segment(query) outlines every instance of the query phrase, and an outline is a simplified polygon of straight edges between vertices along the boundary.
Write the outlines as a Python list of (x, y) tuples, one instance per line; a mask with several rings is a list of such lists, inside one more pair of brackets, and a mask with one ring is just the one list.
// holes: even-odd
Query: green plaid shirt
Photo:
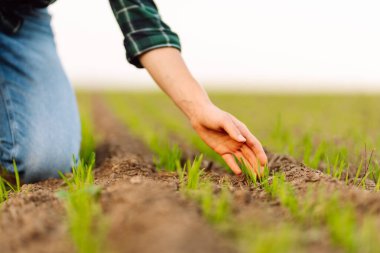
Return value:
[(153, 0), (109, 0), (115, 16), (124, 35), (124, 45), (126, 49), (128, 61), (138, 67), (142, 67), (138, 59), (138, 56), (152, 49), (163, 47), (173, 47), (180, 50), (180, 42), (177, 34), (171, 31), (170, 27), (163, 22), (158, 12), (158, 10)]
[[(119, 24), (124, 36), (124, 45), (126, 49), (127, 61), (139, 68), (143, 67), (139, 61), (138, 56), (150, 50), (163, 47), (173, 47), (181, 50), (180, 42), (177, 34), (172, 31), (169, 26), (162, 21), (157, 8), (153, 0), (109, 0), (111, 6), (114, 14)], [(22, 24), (22, 18), (19, 11), (20, 8), (24, 8), (44, 7), (56, 0), (0, 0), (0, 30), (9, 34), (17, 33)]]

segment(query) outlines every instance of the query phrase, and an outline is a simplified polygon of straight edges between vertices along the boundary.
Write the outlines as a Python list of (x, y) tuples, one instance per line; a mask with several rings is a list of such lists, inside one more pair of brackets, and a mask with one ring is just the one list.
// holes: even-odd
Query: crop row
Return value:
[[(358, 97), (329, 97), (275, 96), (231, 95), (215, 94), (212, 98), (219, 105), (234, 114), (244, 122), (271, 151), (290, 155), (304, 162), (308, 167), (321, 170), (325, 173), (330, 175), (349, 184), (365, 186), (366, 180), (371, 180), (377, 184), (376, 190), (380, 189), (380, 167), (375, 148), (380, 146), (380, 136), (372, 122), (380, 122), (377, 115), (370, 106), (374, 102), (374, 98)], [(175, 136), (181, 143), (193, 147), (212, 159), (227, 167), (220, 157), (207, 147), (193, 131), (187, 121), (165, 96), (154, 93), (137, 93), (119, 94), (111, 93), (106, 96), (111, 104), (122, 104), (121, 108), (115, 108), (124, 117), (131, 117), (140, 118), (144, 127), (171, 137)], [(362, 114), (364, 110), (369, 117), (364, 120)], [(342, 114), (346, 114), (348, 121), (342, 121)]]
[[(249, 171), (244, 169), (244, 164), (239, 164), (253, 186), (266, 192), (270, 197), (278, 200), (285, 209), (291, 214), (293, 223), (284, 221), (271, 227), (267, 225), (260, 230), (260, 223), (254, 223), (249, 226), (238, 225), (231, 215), (231, 197), (228, 188), (228, 181), (223, 185), (213, 185), (209, 179), (202, 177), (202, 171), (200, 167), (200, 158), (196, 158), (193, 163), (188, 161), (183, 167), (180, 163), (180, 152), (178, 146), (171, 147), (166, 143), (166, 148), (161, 147), (161, 154), (152, 148), (161, 162), (160, 167), (173, 172), (174, 164), (180, 181), (182, 193), (198, 202), (204, 215), (213, 225), (223, 225), (225, 231), (227, 226), (228, 234), (234, 234), (241, 245), (245, 245), (242, 252), (267, 252), (268, 248), (263, 247), (263, 242), (272, 242), (265, 246), (281, 252), (291, 252), (296, 248), (301, 251), (299, 241), (307, 241), (301, 231), (313, 228), (321, 236), (326, 229), (332, 244), (346, 252), (363, 252), (375, 252), (378, 239), (373, 221), (374, 217), (369, 216), (359, 220), (353, 207), (341, 201), (338, 192), (331, 194), (322, 189), (314, 189), (303, 195), (298, 195), (293, 186), (286, 182), (284, 174), (265, 175), (260, 181)], [(189, 141), (189, 136), (195, 135), (191, 131), (189, 126), (182, 125), (178, 127), (179, 123), (171, 106), (160, 104), (160, 107), (152, 105), (152, 99), (144, 99), (139, 96), (124, 97), (120, 95), (110, 94), (107, 98), (111, 106), (119, 116), (136, 135), (150, 137), (144, 140), (149, 142), (149, 138), (154, 138), (156, 143), (167, 142), (170, 136), (175, 136), (174, 140)], [(355, 178), (359, 179), (360, 167)], [(250, 234), (261, 235), (253, 238)], [(160, 156), (166, 158), (160, 160)]]

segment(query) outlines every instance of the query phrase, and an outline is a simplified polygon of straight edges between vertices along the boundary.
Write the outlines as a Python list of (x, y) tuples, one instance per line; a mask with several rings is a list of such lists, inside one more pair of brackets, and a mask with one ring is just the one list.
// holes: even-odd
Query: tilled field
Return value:
[[(202, 214), (200, 204), (180, 191), (180, 181), (176, 172), (159, 171), (155, 168), (151, 151), (140, 139), (130, 134), (128, 130), (113, 114), (102, 99), (96, 98), (93, 106), (95, 131), (102, 136), (102, 140), (97, 146), (96, 153), (95, 184), (101, 187), (99, 201), (107, 226), (104, 252), (271, 252), (347, 252), (376, 252), (372, 246), (357, 244), (353, 247), (347, 246), (344, 240), (338, 244), (334, 237), (340, 235), (323, 216), (322, 212), (318, 213), (319, 206), (314, 201), (337, 192), (337, 202), (350, 204), (355, 212), (353, 216), (360, 226), (367, 216), (371, 218), (371, 223), (377, 228), (380, 223), (380, 195), (373, 191), (374, 186), (369, 181), (365, 189), (347, 185), (317, 170), (310, 169), (293, 158), (268, 152), (270, 173), (283, 172), (287, 183), (292, 186), (299, 206), (310, 206), (301, 217), (292, 211), (291, 206), (282, 200), (281, 194), (273, 196), (259, 186), (250, 185), (243, 176), (234, 176), (205, 158), (201, 167), (206, 168), (202, 177), (209, 179), (213, 184), (216, 194), (220, 189), (220, 185), (228, 181), (228, 190), (231, 195), (231, 216), (228, 222), (221, 224), (210, 223)], [(12, 193), (9, 199), (2, 205), (0, 213), (0, 253), (13, 252), (75, 252), (75, 246), (71, 240), (66, 220), (66, 213), (61, 199), (57, 198), (56, 191), (66, 187), (64, 180), (52, 179), (37, 184), (23, 185), (20, 193)], [(360, 235), (352, 231), (347, 231), (347, 236)], [(380, 236), (374, 235), (364, 235), (374, 240)], [(332, 209), (336, 216), (341, 210)], [(189, 150), (186, 154), (190, 156), (195, 151)], [(320, 216), (322, 221), (313, 221)], [(356, 245), (365, 247), (362, 251)], [(364, 233), (371, 230), (358, 230)], [(327, 195), (318, 195), (322, 191)]]

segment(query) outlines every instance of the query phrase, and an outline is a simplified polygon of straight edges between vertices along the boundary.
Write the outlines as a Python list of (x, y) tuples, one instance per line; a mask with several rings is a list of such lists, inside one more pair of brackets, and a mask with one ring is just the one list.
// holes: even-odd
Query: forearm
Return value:
[(175, 48), (165, 47), (166, 48), (161, 48), (150, 51), (140, 56), (140, 61), (147, 70), (158, 85), (174, 102), (186, 115), (191, 121), (191, 119), (198, 109), (210, 104), (211, 102), (205, 90), (198, 83), (191, 74), (186, 65), (179, 51)]
[(237, 174), (242, 173), (239, 167), (236, 163), (236, 158), (243, 161), (246, 164), (251, 167), (254, 172), (260, 175), (263, 173), (263, 169), (258, 164), (258, 160), (263, 167), (267, 162), (267, 158), (262, 146), (258, 140), (252, 134), (246, 126), (232, 115), (221, 110), (212, 104), (205, 90), (196, 81), (187, 68), (178, 50), (173, 48), (164, 48), (152, 50), (140, 56), (139, 60), (163, 91), (170, 96), (176, 104), (187, 116), (191, 122), (194, 129), (205, 142), (216, 152), (220, 154), (233, 171)]

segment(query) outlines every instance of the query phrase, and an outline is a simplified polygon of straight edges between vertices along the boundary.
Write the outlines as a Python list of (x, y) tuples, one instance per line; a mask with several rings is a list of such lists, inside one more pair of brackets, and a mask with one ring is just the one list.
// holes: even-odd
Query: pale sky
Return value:
[[(172, 27), (180, 36), (183, 48), (183, 55), (194, 75), (207, 88), (245, 89), (281, 91), (306, 90), (324, 90), (367, 91), (380, 90), (380, 1), (376, 0), (264, 0), (190, 0), (156, 0), (164, 21)], [(137, 69), (126, 61), (122, 34), (113, 16), (108, 0), (60, 0), (49, 9), (53, 15), (53, 24), (59, 51), (64, 65), (71, 80), (79, 87), (121, 87), (134, 89), (155, 87), (146, 71)]]

